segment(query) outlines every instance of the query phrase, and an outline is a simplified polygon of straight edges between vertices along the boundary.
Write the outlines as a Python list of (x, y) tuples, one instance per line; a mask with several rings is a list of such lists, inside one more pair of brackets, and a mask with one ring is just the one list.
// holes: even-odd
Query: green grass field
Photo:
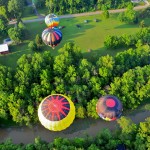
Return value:
[[(65, 26), (65, 28), (61, 30), (63, 34), (63, 38), (61, 42), (54, 50), (50, 47), (46, 46), (43, 46), (43, 51), (48, 50), (50, 50), (52, 54), (54, 56), (58, 54), (58, 49), (60, 49), (66, 43), (70, 41), (72, 41), (76, 43), (81, 49), (83, 53), (86, 57), (90, 59), (92, 55), (93, 56), (99, 56), (108, 54), (113, 55), (114, 55), (118, 52), (126, 49), (128, 48), (124, 48), (115, 50), (108, 50), (104, 48), (104, 44), (103, 43), (106, 36), (111, 35), (121, 35), (125, 33), (128, 34), (134, 34), (140, 29), (138, 24), (136, 25), (131, 25), (123, 23), (117, 20), (116, 15), (116, 14), (110, 18), (106, 20), (102, 20), (100, 15), (89, 16), (73, 18), (64, 19), (60, 19), (60, 26)], [(27, 44), (28, 46), (29, 41), (34, 40), (37, 33), (41, 35), (42, 31), (46, 28), (44, 21), (41, 22), (39, 22), (27, 23), (26, 26), (28, 30), (28, 39), (25, 40), (22, 44), (18, 45), (14, 45), (10, 47), (10, 51), (11, 53), (7, 55), (0, 56), (0, 64), (8, 66), (15, 68), (18, 58), (22, 56), (24, 54), (35, 53), (30, 50), (29, 50)], [(146, 25), (150, 25), (150, 19), (145, 19), (145, 21)], [(76, 27), (76, 24), (78, 24), (82, 27), (80, 29)], [(95, 18), (99, 20), (98, 22), (93, 21)], [(88, 23), (84, 23), (84, 20), (88, 20)], [(89, 49), (93, 50), (90, 52), (88, 52), (88, 48)]]

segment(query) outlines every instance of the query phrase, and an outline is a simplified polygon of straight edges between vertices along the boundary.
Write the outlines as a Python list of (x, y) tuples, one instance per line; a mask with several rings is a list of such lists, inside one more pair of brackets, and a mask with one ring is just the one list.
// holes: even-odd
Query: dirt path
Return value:
[[(72, 125), (70, 127), (63, 131), (59, 132), (53, 132), (46, 129), (40, 125), (36, 126), (31, 129), (31, 128), (24, 127), (18, 128), (15, 127), (6, 129), (0, 129), (0, 142), (2, 142), (6, 140), (7, 138), (11, 138), (14, 143), (25, 143), (25, 144), (33, 142), (36, 137), (39, 136), (44, 140), (48, 142), (54, 141), (53, 140), (54, 138), (59, 137), (69, 138), (80, 137), (84, 137), (86, 133), (87, 134), (91, 136), (95, 136), (99, 131), (105, 128), (108, 128), (112, 130), (116, 128), (117, 128), (117, 123), (116, 121), (112, 122), (108, 122), (101, 119), (96, 120), (92, 119), (76, 119)], [(142, 112), (137, 112), (134, 116), (133, 114), (126, 116), (132, 119), (134, 123), (138, 123), (145, 120), (148, 117), (150, 117), (150, 111), (140, 111)]]

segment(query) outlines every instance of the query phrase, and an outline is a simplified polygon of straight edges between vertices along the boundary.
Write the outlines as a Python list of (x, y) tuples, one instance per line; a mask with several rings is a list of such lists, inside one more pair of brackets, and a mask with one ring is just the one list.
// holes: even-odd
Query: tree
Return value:
[(106, 37), (104, 43), (104, 44), (107, 49), (112, 48), (117, 48), (123, 44), (120, 43), (122, 43), (121, 39), (116, 36), (114, 36), (110, 35)]
[(149, 139), (150, 129), (150, 117), (148, 117), (145, 122), (140, 122), (138, 129), (138, 131), (136, 135), (135, 144), (134, 142), (135, 146), (135, 149), (140, 149), (138, 150), (145, 149), (149, 149), (150, 147), (149, 143), (150, 137)]
[(8, 34), (11, 39), (12, 40), (16, 43), (20, 43), (22, 40), (22, 34), (20, 29), (13, 27), (15, 28), (11, 28), (8, 30)]
[(115, 62), (112, 56), (107, 55), (105, 56), (100, 57), (98, 61), (97, 60), (96, 65), (98, 70), (100, 78), (101, 76), (102, 85), (107, 85), (111, 79), (112, 77), (114, 67), (115, 63)]
[(8, 8), (9, 14), (10, 12), (12, 16), (18, 20), (19, 23), (20, 17), (21, 19), (22, 15), (24, 8), (24, 4), (23, 0), (10, 0), (8, 3)]
[(82, 118), (82, 119), (86, 117), (86, 112), (85, 108), (81, 105), (76, 105), (76, 117), (78, 118)]
[(124, 108), (133, 109), (137, 108), (137, 107), (141, 102), (150, 97), (150, 95), (146, 94), (149, 92), (150, 88), (150, 87), (148, 87), (149, 82), (148, 79), (148, 74), (150, 74), (150, 65), (143, 67), (136, 67), (135, 69), (129, 70), (125, 73), (124, 73), (122, 77), (118, 77), (114, 78), (113, 84), (112, 82), (110, 85), (109, 94), (115, 95), (119, 97), (122, 102), (124, 106)]
[(35, 40), (35, 42), (38, 48), (40, 48), (42, 46), (43, 42), (41, 36), (38, 34), (37, 33)]
[(36, 8), (40, 8), (44, 7), (45, 3), (45, 0), (32, 0), (34, 3), (36, 7)]
[(55, 5), (54, 0), (46, 0), (46, 3), (45, 4), (48, 9), (50, 13), (54, 12), (54, 9)]
[(28, 45), (28, 48), (33, 51), (37, 51), (38, 48), (37, 47), (36, 43), (34, 41), (30, 41)]
[(0, 4), (0, 15), (1, 15), (6, 19), (8, 19), (8, 17), (7, 14), (8, 16), (7, 11), (5, 6), (1, 6)]
[(3, 17), (1, 17), (0, 20), (0, 34), (3, 35), (7, 33), (7, 31), (8, 21)]
[(133, 123), (132, 120), (123, 116), (121, 118), (117, 120), (117, 122), (119, 125), (122, 131), (122, 133), (124, 133), (128, 134), (136, 131), (136, 124)]
[(104, 19), (108, 19), (109, 17), (109, 11), (105, 9), (102, 14), (102, 15)]
[(138, 21), (137, 15), (135, 10), (133, 10), (134, 6), (133, 7), (132, 3), (129, 3), (127, 7), (127, 10), (123, 13), (119, 14), (118, 18), (119, 18), (120, 21), (123, 21), (129, 23), (137, 23)]
[(96, 99), (92, 99), (91, 101), (87, 103), (87, 113), (88, 117), (91, 117), (95, 119), (99, 118), (99, 117), (96, 111), (96, 105), (98, 100)]

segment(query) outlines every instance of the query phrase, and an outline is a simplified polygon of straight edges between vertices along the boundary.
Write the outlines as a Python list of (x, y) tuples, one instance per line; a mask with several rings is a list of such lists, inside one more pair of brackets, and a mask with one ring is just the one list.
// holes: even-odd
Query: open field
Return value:
[[(63, 38), (60, 44), (54, 50), (51, 48), (47, 46), (43, 46), (43, 51), (48, 50), (50, 50), (52, 54), (54, 56), (58, 54), (58, 49), (60, 49), (66, 42), (73, 41), (79, 46), (86, 57), (89, 58), (92, 56), (99, 56), (108, 54), (113, 55), (120, 51), (127, 49), (128, 48), (124, 48), (116, 50), (106, 50), (103, 43), (106, 36), (111, 35), (121, 35), (126, 33), (127, 34), (133, 34), (138, 31), (140, 30), (139, 25), (129, 25), (121, 22), (117, 20), (116, 15), (117, 17), (117, 13), (110, 18), (106, 20), (103, 20), (100, 15), (89, 16), (79, 17), (74, 18), (60, 19), (60, 26), (65, 26), (65, 28), (61, 30), (63, 34)], [(28, 45), (29, 41), (34, 40), (36, 35), (37, 34), (41, 35), (42, 31), (46, 28), (44, 21), (41, 22), (39, 22), (27, 23), (26, 26), (28, 30), (28, 34), (27, 38), (22, 44), (18, 45), (14, 45), (10, 47), (10, 54), (4, 56), (0, 56), (0, 64), (12, 67), (15, 67), (17, 62), (18, 58), (24, 54), (26, 54), (35, 53), (28, 49)], [(150, 25), (150, 19), (145, 19), (145, 21), (146, 25)], [(77, 28), (75, 24), (79, 24), (82, 28)], [(98, 22), (93, 21), (95, 18), (99, 20)], [(88, 23), (84, 23), (84, 20), (88, 20)], [(88, 48), (89, 49), (93, 50), (90, 52), (88, 52)], [(2, 39), (0, 39), (0, 42), (2, 42)]]

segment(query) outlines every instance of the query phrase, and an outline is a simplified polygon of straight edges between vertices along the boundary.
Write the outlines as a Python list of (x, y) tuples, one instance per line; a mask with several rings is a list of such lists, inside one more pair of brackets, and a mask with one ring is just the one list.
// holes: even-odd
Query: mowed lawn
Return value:
[[(43, 51), (47, 50), (51, 51), (52, 55), (56, 56), (58, 53), (58, 49), (60, 49), (66, 43), (70, 41), (72, 41), (76, 43), (81, 49), (85, 56), (86, 57), (90, 59), (93, 56), (99, 56), (108, 54), (113, 55), (114, 55), (118, 52), (126, 49), (128, 48), (124, 48), (115, 50), (109, 50), (105, 49), (104, 44), (104, 40), (106, 36), (111, 35), (121, 35), (126, 33), (127, 34), (134, 34), (138, 31), (140, 30), (139, 25), (129, 25), (121, 22), (117, 20), (116, 15), (111, 16), (109, 19), (103, 20), (100, 15), (95, 15), (93, 16), (88, 16), (73, 18), (64, 19), (60, 19), (60, 26), (65, 26), (65, 28), (61, 30), (63, 34), (63, 38), (60, 44), (53, 50), (51, 47), (47, 46), (43, 46)], [(26, 26), (28, 30), (28, 34), (27, 38), (23, 43), (18, 45), (14, 45), (10, 47), (10, 54), (2, 56), (0, 56), (0, 64), (12, 67), (14, 68), (19, 57), (20, 57), (24, 54), (33, 54), (34, 52), (28, 49), (28, 45), (29, 41), (34, 40), (36, 35), (37, 34), (41, 35), (43, 30), (47, 27), (44, 21), (39, 22), (27, 23), (26, 22)], [(150, 24), (150, 19), (145, 19), (146, 24)], [(78, 23), (81, 27), (80, 29), (76, 26)], [(98, 19), (98, 22), (95, 22), (94, 19)], [(84, 20), (88, 20), (88, 23), (85, 23)], [(93, 50), (90, 52), (88, 52), (88, 48), (89, 49)]]

